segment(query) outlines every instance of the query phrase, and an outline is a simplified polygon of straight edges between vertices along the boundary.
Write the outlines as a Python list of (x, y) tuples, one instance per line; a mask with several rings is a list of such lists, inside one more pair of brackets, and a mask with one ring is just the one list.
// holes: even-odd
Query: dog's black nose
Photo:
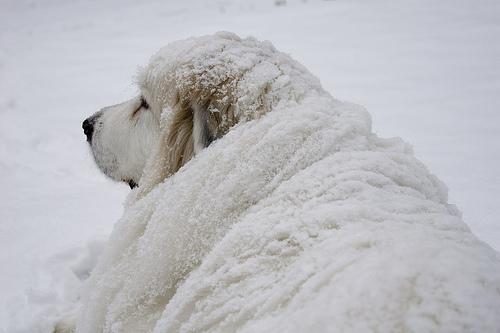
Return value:
[(93, 131), (94, 133), (94, 122), (92, 118), (93, 117), (85, 119), (82, 125), (82, 126), (84, 133), (87, 137), (87, 141), (90, 142), (91, 142)]

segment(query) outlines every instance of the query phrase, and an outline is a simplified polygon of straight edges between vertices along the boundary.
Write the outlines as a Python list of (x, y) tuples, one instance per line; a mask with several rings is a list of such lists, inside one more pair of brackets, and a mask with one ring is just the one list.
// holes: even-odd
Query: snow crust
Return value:
[[(259, 95), (262, 89), (275, 98), (272, 111), (240, 124), (203, 151), (145, 197), (136, 199), (137, 190), (131, 193), (123, 216), (115, 226), (105, 252), (86, 286), (82, 314), (78, 321), (77, 332), (247, 332), (284, 331), (288, 332), (433, 331), (498, 331), (500, 327), (500, 261), (495, 251), (477, 239), (463, 222), (457, 209), (447, 203), (447, 188), (415, 158), (410, 148), (401, 139), (382, 139), (372, 133), (370, 116), (362, 107), (336, 100), (319, 88), (317, 81), (301, 66), (269, 45), (248, 39), (241, 42), (233, 35), (219, 34), (172, 44), (154, 57), (144, 75), (156, 77), (154, 82), (169, 82), (168, 66), (192, 62), (193, 57), (202, 63), (188, 68), (197, 73), (199, 68), (211, 68), (220, 56), (226, 64), (225, 52), (243, 62), (231, 62), (231, 68), (240, 74), (241, 87)], [(250, 48), (269, 51), (260, 56)], [(272, 82), (264, 90), (261, 78)], [(195, 45), (196, 51), (184, 52)]]

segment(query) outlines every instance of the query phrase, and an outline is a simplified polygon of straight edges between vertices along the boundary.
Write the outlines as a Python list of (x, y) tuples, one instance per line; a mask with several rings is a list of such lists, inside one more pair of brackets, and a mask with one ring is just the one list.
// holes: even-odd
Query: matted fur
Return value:
[[(461, 219), (458, 210), (447, 202), (447, 188), (414, 157), (409, 146), (397, 139), (381, 139), (372, 132), (370, 116), (362, 108), (333, 99), (303, 67), (268, 44), (224, 33), (176, 42), (159, 51), (137, 78), (148, 108), (137, 98), (102, 112), (95, 147), (117, 160), (97, 158), (113, 178), (126, 180), (142, 162), (144, 172), (133, 175), (132, 181), (140, 178), (138, 190), (131, 192), (122, 218), (116, 223), (110, 240), (87, 284), (77, 328), (81, 333), (110, 332), (329, 332), (468, 331), (489, 332), (498, 331), (500, 276), (499, 255), (472, 235)], [(108, 132), (126, 136), (128, 130), (131, 135), (116, 141)], [(142, 142), (129, 151), (122, 146), (136, 144), (132, 137)], [(135, 155), (134, 168), (128, 167), (127, 158)]]

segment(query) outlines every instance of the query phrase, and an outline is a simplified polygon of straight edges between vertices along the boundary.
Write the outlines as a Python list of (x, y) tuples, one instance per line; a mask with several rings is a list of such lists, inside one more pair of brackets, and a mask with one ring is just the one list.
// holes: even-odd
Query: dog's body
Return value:
[(500, 264), (497, 253), (476, 239), (465, 226), (455, 208), (447, 204), (446, 188), (413, 157), (409, 148), (399, 140), (383, 140), (372, 134), (369, 116), (361, 108), (334, 100), (303, 67), (268, 44), (251, 39), (242, 40), (233, 34), (223, 33), (174, 43), (159, 52), (138, 78), (142, 96), (99, 113), (84, 124), (96, 161), (106, 175), (139, 187), (131, 193), (123, 218), (117, 223), (108, 247), (88, 283), (77, 332), (181, 332), (286, 331), (393, 332), (500, 331)]

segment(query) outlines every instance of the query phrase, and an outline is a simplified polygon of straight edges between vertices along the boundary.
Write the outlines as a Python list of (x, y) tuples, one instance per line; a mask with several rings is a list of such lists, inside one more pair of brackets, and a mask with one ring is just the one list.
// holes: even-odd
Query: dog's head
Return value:
[(157, 184), (178, 170), (197, 153), (225, 134), (232, 126), (239, 122), (254, 119), (278, 106), (283, 106), (287, 103), (297, 103), (314, 87), (321, 91), (320, 83), (300, 65), (289, 57), (275, 50), (270, 43), (248, 38), (243, 40), (231, 33), (218, 33), (214, 35), (189, 39), (171, 44), (159, 51), (138, 75), (139, 96), (120, 104), (104, 108), (83, 122), (83, 128), (96, 162), (100, 169), (113, 180), (128, 182), (132, 188), (139, 185), (143, 193), (147, 193)]
[(115, 180), (127, 182), (133, 188), (139, 183), (145, 164), (157, 143), (160, 131), (160, 110), (153, 108), (143, 94), (125, 102), (104, 108), (85, 120), (82, 125), (85, 134), (95, 160), (98, 166), (106, 175)]

